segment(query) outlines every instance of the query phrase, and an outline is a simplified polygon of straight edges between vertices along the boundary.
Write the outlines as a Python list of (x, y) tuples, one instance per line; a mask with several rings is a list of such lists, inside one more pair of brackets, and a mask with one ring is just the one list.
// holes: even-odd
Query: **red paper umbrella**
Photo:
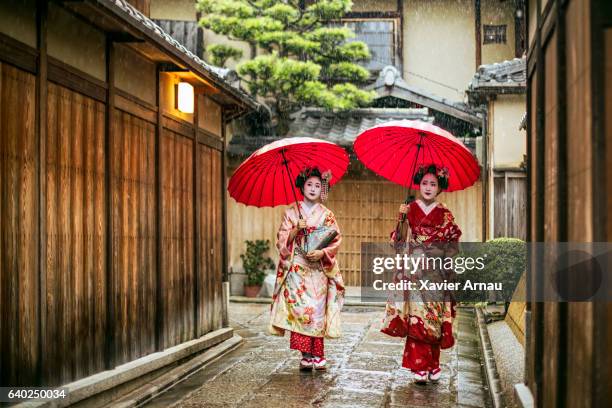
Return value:
[(464, 189), (474, 184), (480, 174), (480, 166), (468, 148), (448, 132), (434, 125), (420, 121), (399, 120), (387, 122), (369, 129), (360, 134), (354, 142), (354, 150), (359, 160), (367, 167), (379, 175), (393, 182), (409, 188), (417, 188), (413, 181), (416, 168), (422, 165), (435, 164), (440, 167), (447, 167), (449, 174), (449, 185), (445, 191), (455, 191)]
[(300, 190), (295, 187), (295, 177), (307, 167), (317, 167), (322, 172), (329, 170), (332, 174), (330, 185), (337, 183), (347, 170), (349, 160), (348, 155), (344, 149), (330, 142), (318, 139), (303, 137), (293, 137), (279, 140), (271, 143), (259, 149), (249, 156), (235, 171), (229, 181), (228, 190), (230, 194), (237, 202), (258, 207), (271, 207), (289, 204), (302, 198)]

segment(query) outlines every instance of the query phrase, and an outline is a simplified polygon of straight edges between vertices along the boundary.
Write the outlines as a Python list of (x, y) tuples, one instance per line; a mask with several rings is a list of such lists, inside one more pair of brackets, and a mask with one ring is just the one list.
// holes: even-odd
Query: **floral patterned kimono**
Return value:
[[(404, 292), (402, 301), (388, 300), (386, 314), (381, 331), (391, 336), (407, 338), (403, 356), (402, 366), (413, 371), (432, 371), (439, 367), (440, 348), (451, 348), (454, 342), (452, 334), (452, 320), (455, 316), (455, 303), (449, 295), (437, 293), (434, 298), (428, 291), (413, 290)], [(442, 203), (436, 202), (426, 206), (420, 199), (409, 204), (407, 219), (409, 226), (407, 251), (414, 256), (421, 256), (425, 248), (433, 243), (442, 248), (456, 245), (461, 234), (459, 227), (455, 224), (453, 215)], [(416, 274), (404, 276), (403, 271), (398, 271), (398, 279), (427, 279), (431, 282), (442, 282), (452, 271), (421, 268)], [(396, 231), (390, 235), (396, 241)]]
[(340, 313), (344, 300), (344, 285), (337, 263), (336, 256), (341, 240), (341, 235), (333, 213), (322, 204), (316, 203), (309, 210), (302, 202), (298, 202), (307, 226), (307, 233), (336, 230), (338, 234), (328, 246), (323, 249), (324, 255), (319, 261), (313, 263), (308, 261), (300, 249), (304, 249), (306, 240), (301, 230), (292, 242), (289, 241), (289, 234), (294, 225), (298, 223), (299, 217), (296, 205), (291, 206), (285, 211), (277, 236), (277, 245), (280, 255), (280, 259), (277, 269), (277, 276), (271, 309), (269, 332), (274, 335), (284, 336), (285, 330), (291, 331), (290, 348), (321, 357), (324, 357), (323, 338), (340, 338)]

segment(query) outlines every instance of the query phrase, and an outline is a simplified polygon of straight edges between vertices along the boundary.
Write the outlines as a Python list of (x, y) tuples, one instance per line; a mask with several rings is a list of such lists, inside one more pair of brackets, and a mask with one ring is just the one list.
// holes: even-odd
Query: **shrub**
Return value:
[(246, 253), (239, 255), (243, 262), (243, 267), (247, 277), (245, 285), (249, 286), (260, 285), (263, 283), (266, 274), (266, 270), (273, 268), (274, 264), (271, 258), (265, 255), (270, 248), (270, 240), (253, 240), (255, 241), (246, 240)]

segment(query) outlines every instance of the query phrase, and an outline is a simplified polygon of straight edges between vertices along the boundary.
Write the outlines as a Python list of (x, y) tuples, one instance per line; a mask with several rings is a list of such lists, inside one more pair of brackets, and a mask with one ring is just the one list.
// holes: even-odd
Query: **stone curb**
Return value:
[(138, 389), (112, 402), (113, 408), (131, 408), (140, 406), (163, 393), (172, 387), (180, 383), (199, 371), (206, 365), (235, 349), (242, 343), (243, 339), (240, 335), (234, 335), (233, 337), (215, 346), (184, 364), (175, 368)]
[(477, 324), (481, 349), (484, 358), (485, 368), (485, 377), (493, 406), (493, 408), (503, 408), (501, 382), (497, 369), (494, 355), (485, 320), (484, 313), (481, 307), (476, 307), (476, 324)]
[[(57, 399), (49, 401), (27, 401), (14, 406), (19, 408), (30, 407), (66, 407), (112, 390), (134, 380), (147, 375), (209, 348), (211, 348), (195, 359), (201, 358), (219, 347), (223, 347), (224, 343), (237, 337), (242, 341), (241, 337), (234, 335), (232, 328), (223, 328), (209, 333), (197, 339), (191, 340), (158, 352), (153, 353), (121, 365), (111, 370), (106, 370), (58, 387), (66, 390), (67, 395), (66, 399)], [(180, 366), (168, 371), (172, 372), (182, 367)]]

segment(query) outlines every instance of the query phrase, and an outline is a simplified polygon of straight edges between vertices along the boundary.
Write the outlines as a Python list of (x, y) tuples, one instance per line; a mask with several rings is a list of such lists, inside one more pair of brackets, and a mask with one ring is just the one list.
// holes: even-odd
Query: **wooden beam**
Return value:
[(364, 11), (362, 12), (352, 12), (346, 13), (343, 17), (343, 19), (394, 19), (402, 17), (399, 11)]
[(46, 323), (47, 297), (46, 270), (47, 250), (46, 205), (47, 201), (46, 164), (47, 110), (47, 71), (47, 0), (38, 0), (36, 6), (37, 46), (38, 55), (36, 85), (36, 110), (35, 119), (38, 144), (38, 151), (36, 163), (37, 168), (38, 188), (39, 195), (38, 200), (38, 306), (37, 314), (38, 318), (37, 370), (37, 383), (42, 385), (45, 381), (43, 367), (43, 363), (47, 361)]
[(48, 59), (48, 79), (53, 82), (101, 102), (107, 102), (107, 83), (83, 72), (50, 56)]
[(162, 117), (162, 127), (168, 129), (185, 137), (192, 139), (194, 138), (194, 132), (193, 123), (191, 123), (182, 119), (165, 114)]
[(410, 90), (395, 87), (390, 91), (385, 89), (380, 94), (386, 96), (391, 96), (403, 99), (447, 114), (460, 119), (477, 126), (481, 126), (482, 122), (482, 119), (472, 114), (450, 106), (443, 103), (414, 92)]
[(157, 124), (157, 107), (149, 104), (129, 94), (117, 89), (115, 95), (115, 105), (116, 109), (121, 110), (153, 124)]
[[(36, 74), (39, 67), (37, 60), (38, 52), (40, 48), (40, 44), (37, 45), (37, 50), (0, 32), (0, 61), (8, 63), (31, 73)], [(37, 28), (41, 22), (37, 21)]]
[(198, 142), (219, 151), (223, 151), (223, 140), (207, 131), (203, 129), (198, 129)]

